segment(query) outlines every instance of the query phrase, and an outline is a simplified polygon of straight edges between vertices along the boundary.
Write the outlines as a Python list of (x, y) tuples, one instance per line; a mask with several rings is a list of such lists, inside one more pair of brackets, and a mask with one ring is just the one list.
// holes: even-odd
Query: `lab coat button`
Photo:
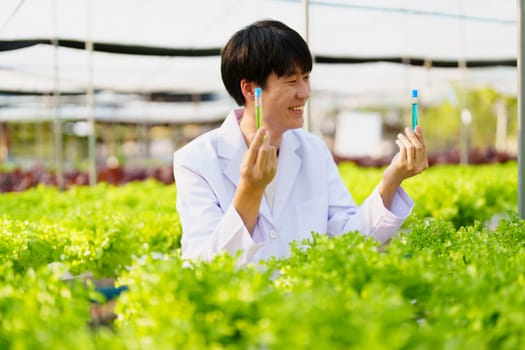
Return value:
[(272, 229), (269, 233), (269, 235), (272, 239), (277, 238), (278, 234), (277, 231), (273, 230)]

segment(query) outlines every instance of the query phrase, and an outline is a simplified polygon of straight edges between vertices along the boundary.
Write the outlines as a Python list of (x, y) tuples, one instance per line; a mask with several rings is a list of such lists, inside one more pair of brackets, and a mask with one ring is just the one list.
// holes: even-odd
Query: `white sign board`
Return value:
[(381, 136), (382, 122), (380, 113), (358, 112), (343, 112), (338, 115), (336, 126), (334, 146), (334, 154), (338, 156), (350, 158), (355, 157), (375, 156), (380, 155), (382, 149), (381, 144)]

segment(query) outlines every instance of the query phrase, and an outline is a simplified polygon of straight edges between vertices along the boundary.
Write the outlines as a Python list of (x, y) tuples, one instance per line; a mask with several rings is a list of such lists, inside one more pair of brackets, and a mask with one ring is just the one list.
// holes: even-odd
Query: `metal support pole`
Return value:
[[(304, 38), (307, 44), (309, 45), (309, 1), (307, 0), (302, 0), (303, 7), (304, 13)], [(312, 102), (311, 95), (308, 102), (305, 106), (305, 116), (306, 114), (305, 123), (305, 129), (309, 131), (312, 131), (311, 109), (311, 100)]]
[(58, 26), (57, 22), (58, 18), (57, 0), (53, 0), (53, 21), (55, 28), (55, 35), (52, 40), (54, 48), (54, 94), (53, 92), (54, 100), (54, 149), (55, 159), (56, 175), (57, 187), (61, 190), (65, 189), (63, 165), (63, 150), (62, 131), (61, 108), (60, 83), (59, 73), (58, 42)]
[[(459, 74), (460, 75), (458, 87), (458, 101), (460, 116), (460, 139), (459, 143), (460, 163), (464, 165), (469, 164), (469, 150), (470, 126), (472, 115), (468, 109), (467, 96), (467, 67), (465, 55), (467, 42), (466, 39), (465, 24), (463, 19), (461, 19), (458, 24), (459, 37), (460, 43), (460, 48), (458, 64)], [(459, 10), (458, 12), (463, 16), (463, 0), (458, 2)]]
[(525, 108), (523, 99), (525, 95), (524, 77), (525, 71), (523, 68), (523, 58), (525, 54), (525, 27), (524, 23), (525, 19), (525, 0), (518, 0), (518, 51), (518, 99), (519, 127), (518, 131), (519, 135), (518, 164), (518, 204), (519, 215), (521, 219), (525, 219), (525, 137)]
[(97, 180), (96, 157), (96, 138), (95, 119), (94, 96), (93, 67), (93, 52), (92, 29), (92, 4), (91, 0), (87, 0), (87, 11), (88, 33), (86, 43), (85, 45), (88, 56), (88, 83), (86, 95), (87, 111), (88, 116), (87, 118), (89, 126), (88, 143), (89, 173), (89, 183), (92, 187), (96, 184)]

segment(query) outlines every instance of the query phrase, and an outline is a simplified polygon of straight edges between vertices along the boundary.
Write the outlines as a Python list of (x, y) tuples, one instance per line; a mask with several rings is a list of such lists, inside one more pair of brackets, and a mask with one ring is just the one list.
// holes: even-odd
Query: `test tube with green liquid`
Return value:
[(418, 91), (417, 89), (413, 89), (412, 92), (411, 97), (412, 95), (412, 130), (416, 130), (415, 129), (418, 124)]
[(255, 91), (255, 108), (256, 126), (257, 131), (262, 125), (262, 90), (260, 87), (256, 87), (254, 93)]

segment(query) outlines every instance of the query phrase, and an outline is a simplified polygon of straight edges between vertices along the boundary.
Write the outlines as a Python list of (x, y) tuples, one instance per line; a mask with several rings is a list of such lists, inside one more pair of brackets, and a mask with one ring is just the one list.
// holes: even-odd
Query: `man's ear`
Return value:
[(246, 101), (254, 100), (254, 92), (255, 88), (259, 85), (251, 81), (245, 80), (247, 79), (242, 79), (240, 83), (240, 87), (243, 95)]

